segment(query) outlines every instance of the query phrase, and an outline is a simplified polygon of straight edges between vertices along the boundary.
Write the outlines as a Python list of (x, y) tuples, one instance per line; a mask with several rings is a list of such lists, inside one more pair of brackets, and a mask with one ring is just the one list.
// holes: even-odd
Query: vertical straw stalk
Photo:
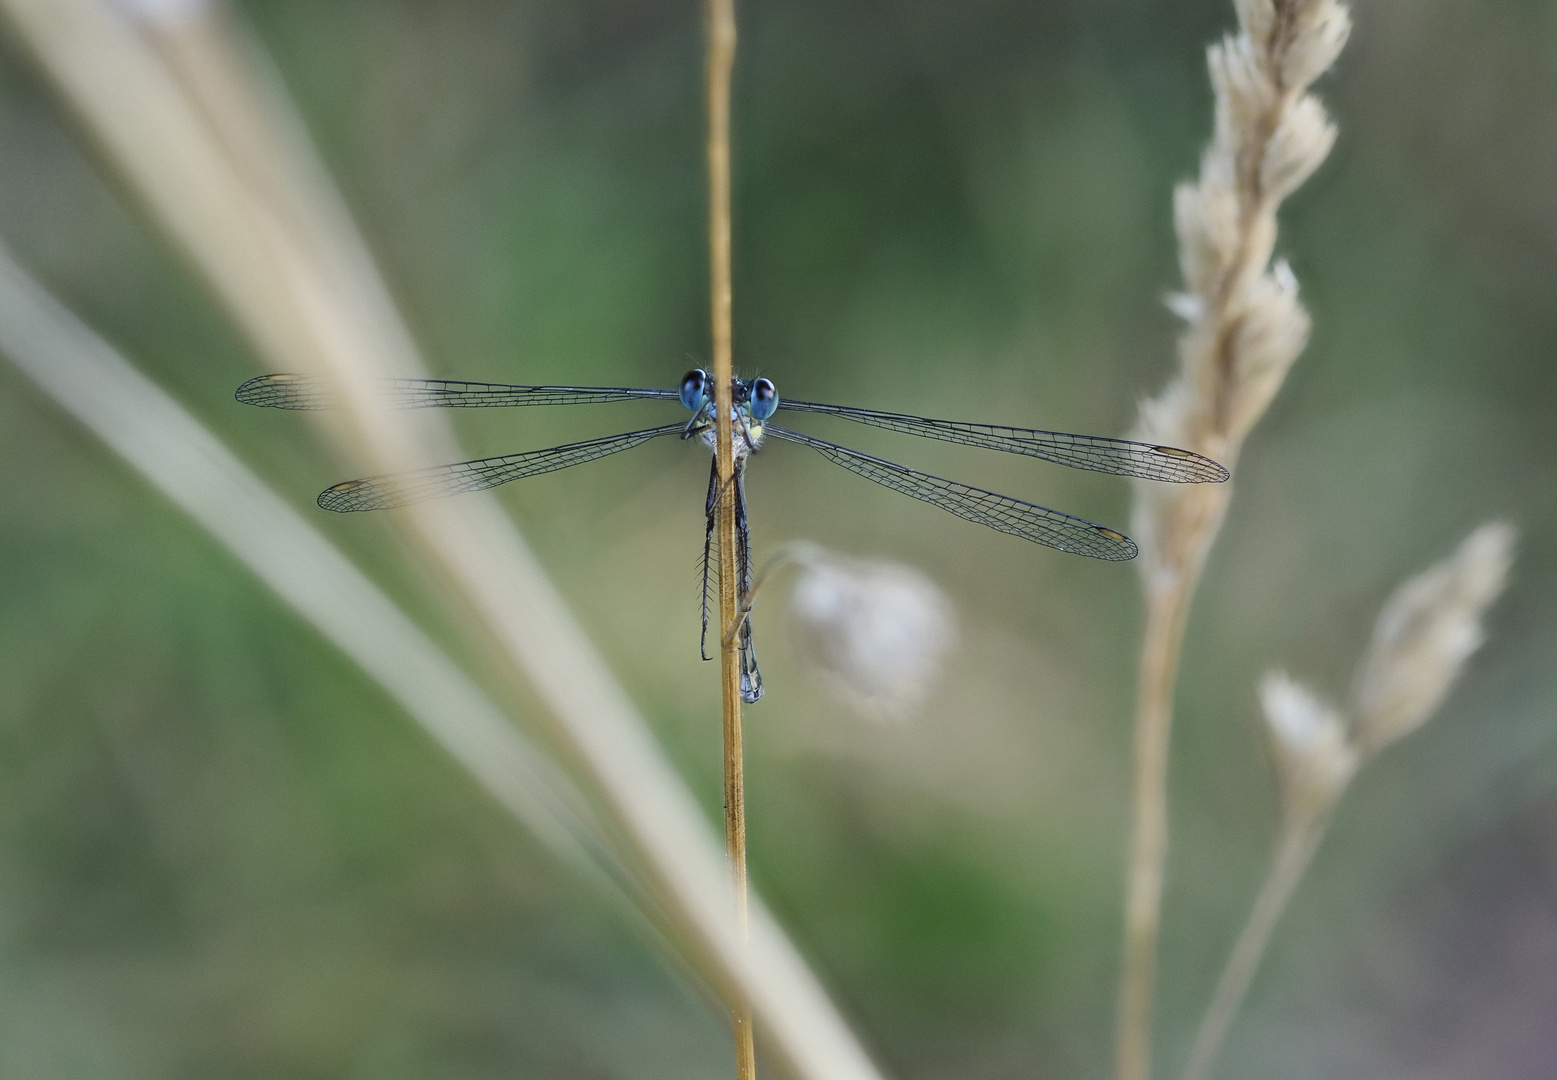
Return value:
[[(716, 421), (718, 580), (726, 848), (738, 927), (743, 936), (747, 932), (748, 914), (741, 702), (737, 647), (732, 630), (740, 618), (735, 513), (736, 478), (733, 445), (733, 401), (730, 150), (731, 75), (736, 48), (736, 24), (733, 0), (706, 0), (707, 157), (709, 186), (710, 309)], [(737, 1080), (754, 1080), (756, 1073), (751, 1008), (738, 992), (731, 999)]]
[[(1214, 137), (1203, 157), (1199, 179), (1176, 189), (1174, 207), (1185, 291), (1169, 300), (1188, 325), (1179, 342), (1180, 373), (1157, 398), (1143, 402), (1136, 438), (1196, 450), (1234, 468), (1243, 440), (1265, 410), (1309, 336), (1309, 319), (1297, 298), (1297, 282), (1284, 262), (1271, 266), (1278, 206), (1326, 157), (1336, 134), (1322, 107), (1306, 88), (1330, 65), (1348, 37), (1349, 15), (1336, 0), (1235, 0), (1240, 30), (1209, 49), (1208, 62), (1216, 100)], [(1173, 697), (1185, 625), (1198, 580), (1231, 498), (1231, 485), (1138, 485), (1133, 510), (1146, 608), (1135, 711), (1132, 835), (1127, 867), (1123, 953), (1115, 1047), (1117, 1080), (1146, 1080), (1150, 1075), (1150, 1034), (1163, 876), (1167, 849), (1167, 768)]]
[[(101, 0), (0, 0), (4, 13), (106, 157), (198, 269), (263, 356), (278, 369), (321, 373), (337, 388), (341, 408), (315, 416), (367, 472), (392, 472), (448, 460), (459, 450), (447, 418), (425, 409), (414, 415), (389, 409), (376, 387), (384, 375), (420, 374), (426, 367), (276, 84), (257, 74), (252, 57), (212, 6), (191, 2), (164, 9), (157, 24), (134, 24), (124, 8)], [(722, 994), (747, 1000), (763, 1022), (776, 1060), (797, 1077), (875, 1080), (877, 1072), (777, 924), (754, 898), (747, 932), (738, 926), (727, 865), (698, 807), (516, 530), (491, 496), (475, 494), (410, 506), (392, 519), (445, 587), (445, 597), (478, 642), (500, 660), (500, 676), (538, 699), (537, 715), (600, 810), (622, 857), (663, 912), (681, 951)], [(240, 114), (258, 123), (274, 168), (257, 170), (233, 150), (242, 139)], [(206, 108), (195, 100), (194, 82), (210, 87), (212, 79), (252, 109)], [(181, 38), (177, 60), (163, 45), (182, 19), (204, 24), (203, 32)]]

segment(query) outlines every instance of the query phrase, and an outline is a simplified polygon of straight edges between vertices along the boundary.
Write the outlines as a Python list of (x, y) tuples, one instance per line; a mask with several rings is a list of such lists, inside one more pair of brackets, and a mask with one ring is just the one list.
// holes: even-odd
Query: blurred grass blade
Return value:
[[(215, 5), (180, 4), (174, 16), (137, 28), (119, 8), (102, 0), (0, 0), (17, 31), (112, 163), (212, 286), (264, 357), (276, 369), (319, 373), (331, 381), (344, 407), (316, 417), (352, 450), (362, 474), (404, 471), (460, 458), (448, 419), (432, 409), (398, 413), (385, 408), (374, 388), (382, 376), (423, 374), (416, 348), (275, 81)], [(447, 587), (446, 600), (503, 663), (502, 676), (538, 697), (552, 737), (569, 752), (589, 792), (608, 813), (614, 838), (669, 920), (681, 950), (721, 992), (750, 1000), (776, 1061), (800, 1077), (869, 1080), (879, 1074), (777, 923), (753, 896), (749, 947), (741, 938), (724, 857), (708, 821), (507, 517), (488, 494), (407, 506), (393, 519)]]
[(587, 821), (588, 805), (568, 780), (507, 722), (499, 708), (381, 591), (315, 528), (235, 457), (221, 441), (43, 289), (0, 246), (0, 351), (66, 410), (169, 497), (375, 681), (506, 808), (557, 855), (598, 882), (604, 880), (596, 826)]

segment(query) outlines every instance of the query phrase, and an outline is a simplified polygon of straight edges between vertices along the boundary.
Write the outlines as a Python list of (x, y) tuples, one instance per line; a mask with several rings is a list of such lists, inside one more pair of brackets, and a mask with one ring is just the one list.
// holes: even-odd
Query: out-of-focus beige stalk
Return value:
[[(1309, 336), (1309, 318), (1297, 299), (1297, 283), (1284, 262), (1271, 266), (1278, 206), (1325, 159), (1336, 135), (1319, 101), (1306, 90), (1337, 56), (1349, 33), (1349, 16), (1338, 0), (1236, 0), (1239, 31), (1210, 48), (1208, 62), (1216, 100), (1214, 136), (1202, 159), (1200, 177), (1175, 191), (1175, 218), (1185, 290), (1169, 300), (1188, 325), (1179, 343), (1179, 374), (1158, 397), (1143, 403), (1136, 438), (1204, 453), (1234, 470), (1243, 440), (1267, 407)], [(1200, 574), (1231, 498), (1232, 484), (1159, 485), (1137, 482), (1132, 516), (1145, 598), (1145, 615), (1135, 714), (1132, 834), (1127, 866), (1123, 955), (1115, 1046), (1117, 1080), (1147, 1080), (1150, 1074), (1151, 1017), (1167, 834), (1166, 779), (1173, 696), (1184, 626)]]
[(1505, 523), (1487, 523), (1470, 535), (1453, 556), (1403, 584), (1383, 608), (1358, 671), (1348, 711), (1351, 719), (1282, 673), (1272, 671), (1261, 681), (1260, 696), (1281, 795), (1281, 825), (1268, 874), (1219, 980), (1198, 1032), (1183, 1080), (1206, 1080), (1227, 1030), (1246, 993), (1276, 923), (1319, 846), (1338, 801), (1358, 770), (1388, 745), (1417, 729), (1430, 717), (1484, 637), (1480, 618), (1506, 585), (1517, 533)]
[(499, 707), (336, 547), (252, 472), (204, 426), (41, 287), (0, 244), (0, 351), (67, 411), (227, 547), (250, 570), (375, 681), (509, 811), (561, 859), (609, 893), (616, 891), (621, 875), (605, 851), (604, 835), (587, 802), (565, 775), (509, 723)]
[[(321, 374), (334, 385), (342, 407), (318, 417), (368, 472), (397, 472), (456, 458), (454, 434), (437, 410), (391, 411), (377, 391), (381, 376), (422, 373), (420, 358), (339, 198), (333, 192), (274, 78), (222, 8), (192, 0), (163, 4), (75, 0), (0, 0), (0, 7), (106, 157), (213, 288), (263, 357), (279, 369)], [(656, 901), (684, 954), (727, 999), (743, 996), (768, 1032), (775, 1061), (799, 1077), (868, 1079), (879, 1075), (786, 937), (758, 902), (752, 902), (749, 943), (739, 929), (725, 858), (695, 802), (509, 520), (490, 496), (475, 494), (406, 507), (394, 519), (447, 588), (446, 596), (502, 664), (504, 676), (539, 699), (549, 731), (603, 811), (624, 858)]]
[[(734, 0), (705, 0), (707, 140), (709, 195), (710, 309), (716, 430), (715, 455), (719, 497), (716, 504), (718, 540), (718, 595), (726, 851), (738, 929), (744, 934), (749, 924), (740, 674), (734, 631), (738, 619), (750, 616), (740, 611), (735, 520), (735, 464), (733, 446), (732, 237), (730, 155), (731, 79), (737, 36)], [(754, 1036), (750, 1006), (738, 992), (731, 999), (737, 1080), (756, 1080)]]

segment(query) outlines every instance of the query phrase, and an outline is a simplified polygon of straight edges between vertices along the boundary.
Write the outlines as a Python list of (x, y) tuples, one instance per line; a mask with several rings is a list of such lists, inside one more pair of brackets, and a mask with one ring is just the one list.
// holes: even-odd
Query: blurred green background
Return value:
[[(1548, 1077), (1557, 1073), (1557, 362), (1557, 5), (1533, 1), (1378, 0), (1358, 7), (1354, 39), (1319, 89), (1341, 128), (1335, 154), (1284, 210), (1281, 242), (1316, 322), (1313, 341), (1245, 452), (1236, 499), (1191, 622), (1179, 700), (1157, 1046), (1163, 1073), (1174, 1073), (1264, 867), (1274, 805), (1252, 686), (1274, 664), (1339, 697), (1384, 597), (1486, 518), (1506, 515), (1526, 530), (1513, 586), (1490, 618), (1490, 640), (1436, 720), (1360, 777), (1278, 933), (1221, 1062), (1223, 1076)], [(730, 1073), (727, 1027), (656, 954), (478, 792), (371, 683), (9, 366), (0, 363), (0, 1078), (724, 1077)], [(1117, 435), (1171, 372), (1176, 323), (1159, 301), (1177, 282), (1169, 190), (1193, 173), (1212, 122), (1203, 47), (1233, 25), (1227, 2), (790, 2), (744, 5), (736, 80), (736, 365), (797, 397), (996, 422)], [(887, 1070), (901, 1078), (1105, 1076), (1110, 1056), (1139, 601), (1133, 571), (1025, 546), (879, 489), (789, 445), (756, 460), (749, 483), (758, 553), (793, 537), (923, 567), (955, 600), (962, 643), (924, 717), (900, 729), (862, 724), (829, 699), (794, 658), (776, 596), (756, 616), (770, 696), (748, 712), (752, 876)], [(439, 374), (482, 380), (667, 386), (707, 353), (699, 4), (269, 1), (241, 5), (280, 69)], [(0, 56), (0, 234), (39, 275), (394, 589), (427, 609), (424, 588), (382, 520), (324, 520), (312, 496), (344, 474), (295, 416), (239, 408), (231, 391), (262, 368), (202, 287), (104, 177), (13, 41)], [(656, 445), (501, 494), (711, 814), (719, 812), (717, 674), (697, 659), (696, 563), (707, 462), (691, 447)], [(814, 422), (816, 434), (1124, 527), (1129, 495), (1123, 482)], [(460, 418), (472, 455), (540, 447), (651, 423), (663, 410), (627, 405)]]

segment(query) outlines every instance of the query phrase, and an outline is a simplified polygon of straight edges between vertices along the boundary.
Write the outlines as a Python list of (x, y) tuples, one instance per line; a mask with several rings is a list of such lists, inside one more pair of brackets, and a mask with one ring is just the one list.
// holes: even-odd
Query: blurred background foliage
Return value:
[[(1160, 1064), (1175, 1070), (1264, 866), (1274, 803), (1252, 692), (1261, 670), (1278, 664), (1338, 694), (1387, 592), (1492, 515), (1526, 530), (1512, 590), (1491, 617), (1489, 643), (1437, 720), (1363, 777), (1284, 922), (1223, 1060), (1223, 1076), (1536, 1077), (1557, 1071), (1557, 552), (1557, 301), (1557, 7), (1532, 0), (1373, 0), (1322, 93), (1341, 127), (1335, 155), (1284, 211), (1282, 241), (1315, 319), (1314, 339), (1244, 456), (1237, 497), (1190, 625), (1173, 759), (1173, 834), (1160, 979)], [(363, 677), (10, 368), (0, 364), (0, 1077), (718, 1077), (730, 1072), (725, 1027), (678, 975), (476, 791)], [(744, 6), (737, 78), (736, 364), (794, 396), (946, 416), (1116, 435), (1170, 373), (1176, 324), (1159, 300), (1177, 284), (1169, 190), (1192, 173), (1212, 122), (1202, 48), (1233, 25), (1225, 1), (791, 2)], [(915, 563), (943, 583), (959, 609), (963, 643), (923, 719), (902, 729), (865, 726), (828, 699), (793, 658), (776, 595), (756, 615), (770, 696), (748, 713), (748, 793), (754, 878), (889, 1071), (903, 1077), (1101, 1076), (1107, 1068), (1116, 964), (1138, 601), (1133, 572), (1022, 545), (879, 489), (781, 444), (755, 462), (749, 486), (758, 553), (792, 537)], [(440, 375), (496, 381), (668, 386), (707, 351), (699, 4), (256, 0), (242, 5), (321, 146)], [(342, 470), (292, 416), (239, 408), (231, 392), (258, 364), (206, 293), (102, 174), (13, 43), (0, 57), (0, 233), (47, 282), (305, 509)], [(719, 802), (717, 677), (698, 660), (695, 567), (707, 464), (686, 445), (656, 446), (506, 490), (508, 504), (711, 813)], [(807, 429), (947, 475), (1125, 526), (1124, 483), (814, 422)], [(539, 447), (658, 421), (650, 404), (461, 417), (472, 455)], [(316, 519), (418, 612), (436, 610), (382, 521)]]

